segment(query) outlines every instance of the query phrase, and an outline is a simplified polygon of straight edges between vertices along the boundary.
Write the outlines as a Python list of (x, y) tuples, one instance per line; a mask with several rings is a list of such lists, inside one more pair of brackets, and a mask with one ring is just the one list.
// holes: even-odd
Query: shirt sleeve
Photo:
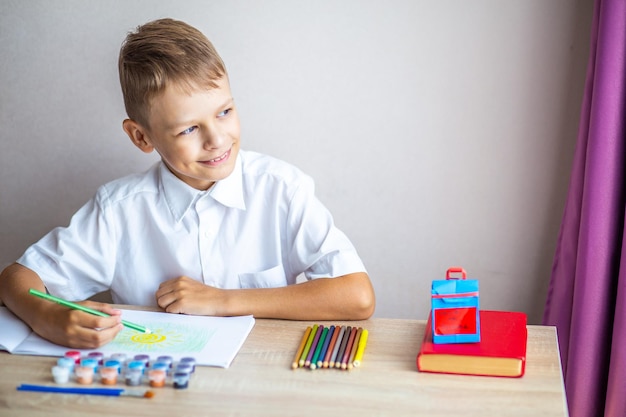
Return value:
[(38, 273), (50, 293), (71, 300), (83, 300), (110, 287), (115, 261), (115, 243), (113, 222), (106, 209), (106, 190), (102, 187), (96, 196), (75, 213), (68, 226), (55, 228), (36, 243), (29, 247), (16, 262)]
[(355, 248), (346, 235), (335, 226), (333, 218), (329, 211), (314, 194), (314, 181), (309, 177), (305, 175), (290, 201), (288, 217), (288, 228), (290, 232), (291, 252), (289, 258), (293, 260), (292, 268), (301, 268), (307, 279), (326, 278), (332, 278), (356, 272), (366, 272), (366, 269)]

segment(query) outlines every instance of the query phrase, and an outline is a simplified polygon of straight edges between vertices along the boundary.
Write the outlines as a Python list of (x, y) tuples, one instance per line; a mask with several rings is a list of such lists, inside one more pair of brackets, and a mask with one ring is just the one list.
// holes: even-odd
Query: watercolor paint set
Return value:
[(140, 354), (129, 357), (125, 354), (119, 353), (106, 357), (100, 352), (92, 352), (83, 357), (79, 351), (67, 351), (64, 356), (58, 359), (56, 364), (51, 368), (52, 377), (57, 384), (62, 384), (73, 382), (82, 385), (90, 385), (98, 383), (105, 386), (123, 385), (135, 387), (145, 385), (155, 388), (171, 386), (177, 389), (186, 389), (195, 370), (196, 360), (192, 357), (185, 357), (176, 362), (169, 356), (158, 356), (154, 360), (148, 355)]

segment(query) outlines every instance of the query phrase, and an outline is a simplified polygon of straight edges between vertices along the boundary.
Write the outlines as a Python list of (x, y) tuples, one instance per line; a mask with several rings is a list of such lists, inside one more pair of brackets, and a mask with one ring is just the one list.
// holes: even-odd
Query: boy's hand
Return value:
[(31, 327), (36, 334), (57, 344), (78, 349), (92, 349), (97, 348), (111, 341), (123, 327), (121, 323), (121, 313), (105, 303), (86, 301), (78, 303), (111, 315), (110, 317), (101, 317), (81, 311), (68, 308), (47, 300), (40, 299), (29, 294), (30, 288), (43, 292), (47, 291), (39, 276), (33, 271), (19, 264), (15, 263), (6, 268), (0, 275), (0, 297), (6, 306), (18, 317)]
[(188, 277), (182, 276), (162, 283), (155, 294), (158, 305), (169, 313), (180, 314), (203, 315), (223, 315), (224, 313), (220, 307), (225, 301), (225, 291), (217, 288), (211, 287)]
[(121, 314), (119, 310), (115, 310), (109, 304), (89, 301), (85, 301), (78, 304), (112, 315), (108, 317), (102, 317), (51, 303), (49, 307), (44, 308), (46, 313), (33, 329), (41, 336), (57, 344), (78, 349), (95, 349), (113, 340), (123, 327), (121, 323)]
[(222, 289), (209, 286), (187, 277), (179, 277), (162, 283), (155, 294), (158, 305), (167, 312), (197, 315), (228, 316), (251, 315), (258, 318), (268, 318), (302, 320), (365, 320), (373, 314), (375, 306), (375, 295), (368, 275), (364, 271), (333, 278), (320, 278), (287, 286), (270, 288)]

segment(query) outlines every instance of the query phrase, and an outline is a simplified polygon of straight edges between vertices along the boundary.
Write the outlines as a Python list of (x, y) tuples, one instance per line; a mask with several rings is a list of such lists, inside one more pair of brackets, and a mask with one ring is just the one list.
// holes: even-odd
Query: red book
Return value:
[(422, 345), (417, 357), (417, 366), (419, 371), (426, 372), (472, 375), (510, 377), (520, 377), (524, 375), (527, 340), (527, 318), (524, 312), (490, 311), (480, 310), (480, 321), (481, 341), (476, 343), (435, 344), (432, 340), (432, 330), (431, 317), (429, 316)]

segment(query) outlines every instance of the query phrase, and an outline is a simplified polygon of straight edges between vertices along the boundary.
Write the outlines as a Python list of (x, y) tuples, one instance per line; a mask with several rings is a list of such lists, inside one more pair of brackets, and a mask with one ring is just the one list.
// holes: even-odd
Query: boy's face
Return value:
[(231, 93), (228, 78), (225, 76), (217, 82), (217, 88), (209, 90), (196, 90), (191, 93), (187, 93), (176, 85), (169, 85), (164, 92), (152, 100), (149, 115), (149, 128), (144, 127), (131, 120), (124, 121), (124, 128), (135, 145), (145, 152), (156, 150), (172, 173), (192, 187), (201, 190), (209, 189), (215, 182), (225, 178), (232, 173), (240, 146), (240, 127), (239, 120)]

